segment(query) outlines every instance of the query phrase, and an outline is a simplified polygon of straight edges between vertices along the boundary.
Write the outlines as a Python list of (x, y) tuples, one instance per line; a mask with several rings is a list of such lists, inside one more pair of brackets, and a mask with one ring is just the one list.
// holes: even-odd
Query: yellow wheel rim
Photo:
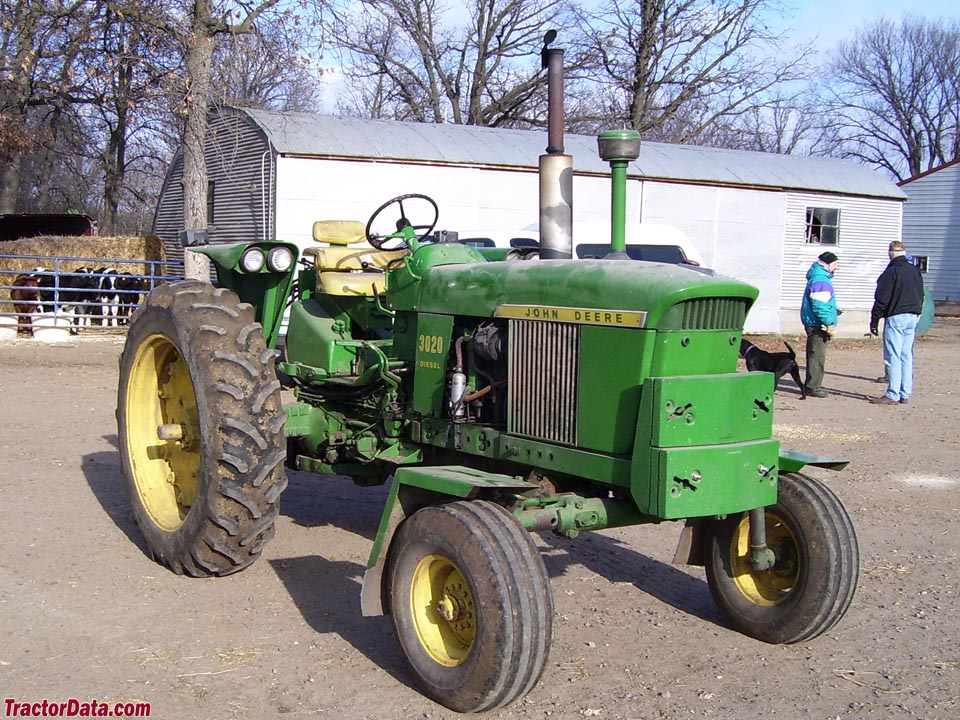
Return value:
[(196, 396), (186, 363), (175, 345), (165, 336), (157, 334), (149, 337), (138, 347), (127, 380), (125, 404), (125, 441), (134, 482), (141, 502), (152, 521), (161, 529), (171, 532), (179, 529), (196, 500), (200, 461), (200, 435)]
[(753, 568), (750, 559), (749, 528), (749, 518), (745, 516), (736, 529), (731, 540), (731, 565), (735, 581), (741, 592), (753, 603), (763, 606), (773, 606), (785, 600), (797, 584), (801, 569), (796, 539), (787, 524), (777, 515), (769, 511), (765, 513), (766, 523), (767, 545), (774, 552), (776, 559), (775, 566), (768, 570), (758, 571)]
[(428, 555), (421, 560), (414, 571), (410, 593), (411, 613), (419, 641), (428, 654), (439, 664), (453, 668), (466, 660), (472, 647), (476, 630), (476, 617), (473, 596), (466, 580), (456, 565), (441, 555)]

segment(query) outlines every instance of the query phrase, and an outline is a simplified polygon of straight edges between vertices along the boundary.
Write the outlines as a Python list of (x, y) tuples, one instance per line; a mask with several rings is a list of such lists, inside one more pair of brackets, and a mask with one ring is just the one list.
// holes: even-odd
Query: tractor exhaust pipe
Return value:
[(572, 156), (564, 154), (563, 62), (564, 50), (548, 47), (556, 38), (556, 30), (548, 30), (544, 37), (544, 46), (541, 54), (542, 68), (547, 69), (548, 101), (548, 143), (545, 154), (539, 157), (539, 199), (540, 259), (568, 259), (572, 257)]

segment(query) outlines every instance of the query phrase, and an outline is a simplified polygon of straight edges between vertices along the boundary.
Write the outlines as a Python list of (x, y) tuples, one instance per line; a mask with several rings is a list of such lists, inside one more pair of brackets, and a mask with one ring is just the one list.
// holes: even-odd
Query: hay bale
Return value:
[[(87, 260), (63, 263), (59, 270), (69, 272), (80, 266), (96, 264), (98, 259), (122, 272), (137, 274), (149, 274), (149, 265), (135, 260), (162, 261), (166, 259), (163, 241), (158, 236), (40, 236), (12, 241), (0, 242), (0, 255), (56, 257), (79, 257)], [(24, 257), (0, 258), (0, 270), (29, 271), (43, 262), (34, 258)], [(129, 259), (134, 262), (115, 262), (122, 259)]]
[[(162, 261), (166, 258), (163, 240), (156, 236), (40, 236), (10, 241), (0, 242), (0, 257), (0, 263), (0, 286), (11, 286), (17, 274), (29, 272), (41, 264), (49, 270), (55, 269), (52, 262), (40, 260), (29, 256), (52, 257), (78, 257), (86, 260), (61, 262), (56, 269), (62, 272), (71, 272), (82, 266), (97, 268), (108, 265), (123, 273), (146, 275), (151, 274), (151, 265), (136, 260), (153, 261)], [(8, 314), (13, 310), (9, 305), (9, 290), (0, 289), (0, 314)], [(157, 268), (158, 274), (165, 274), (168, 268), (162, 265)], [(122, 259), (131, 262), (116, 262)]]

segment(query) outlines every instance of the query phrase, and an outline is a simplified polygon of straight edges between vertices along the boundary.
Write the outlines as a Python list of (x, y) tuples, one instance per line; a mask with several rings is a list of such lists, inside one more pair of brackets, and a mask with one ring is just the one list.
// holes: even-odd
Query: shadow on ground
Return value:
[[(104, 512), (132, 543), (138, 547), (146, 556), (150, 554), (142, 535), (136, 525), (132, 512), (122, 473), (119, 451), (91, 453), (82, 457), (82, 469), (87, 483)], [(115, 435), (107, 435), (103, 438), (117, 449), (119, 438)]]
[(343, 561), (331, 562), (319, 556), (301, 556), (268, 561), (286, 588), (305, 621), (319, 634), (336, 634), (399, 682), (414, 688), (413, 683), (407, 672), (405, 662), (395, 640), (394, 631), (387, 616), (362, 617), (360, 606), (360, 583), (357, 578), (362, 576), (364, 567), (356, 563)]
[(573, 541), (546, 533), (541, 537), (551, 549), (544, 553), (544, 562), (551, 577), (563, 575), (571, 565), (582, 565), (610, 582), (631, 584), (640, 590), (681, 611), (711, 623), (726, 627), (724, 617), (715, 605), (705, 580), (690, 575), (674, 566), (652, 558), (634, 550), (617, 539), (600, 533), (588, 533)]

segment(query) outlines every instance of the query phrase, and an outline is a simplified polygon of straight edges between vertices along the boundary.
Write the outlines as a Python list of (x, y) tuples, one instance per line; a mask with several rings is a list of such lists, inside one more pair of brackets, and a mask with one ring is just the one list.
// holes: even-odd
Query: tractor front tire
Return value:
[(767, 547), (774, 551), (776, 562), (772, 568), (758, 572), (751, 564), (749, 542), (749, 513), (743, 513), (710, 522), (705, 538), (706, 575), (714, 600), (735, 628), (747, 635), (769, 643), (794, 643), (809, 640), (830, 629), (846, 612), (856, 591), (859, 575), (859, 551), (855, 531), (846, 510), (836, 496), (821, 482), (799, 473), (781, 473), (777, 504), (766, 508)]
[(532, 538), (513, 516), (487, 501), (460, 501), (419, 510), (401, 525), (390, 548), (388, 582), (390, 614), (400, 645), (424, 693), (439, 703), (458, 712), (478, 712), (499, 708), (525, 695), (535, 686), (545, 666), (552, 637), (553, 600), (545, 568)]
[(120, 363), (117, 417), (121, 461), (133, 513), (154, 559), (177, 573), (196, 577), (231, 574), (251, 564), (272, 536), (281, 493), (288, 482), (282, 465), (287, 451), (282, 430), (284, 419), (273, 352), (265, 347), (261, 326), (255, 322), (252, 305), (241, 303), (233, 292), (189, 279), (157, 287), (132, 318)]

